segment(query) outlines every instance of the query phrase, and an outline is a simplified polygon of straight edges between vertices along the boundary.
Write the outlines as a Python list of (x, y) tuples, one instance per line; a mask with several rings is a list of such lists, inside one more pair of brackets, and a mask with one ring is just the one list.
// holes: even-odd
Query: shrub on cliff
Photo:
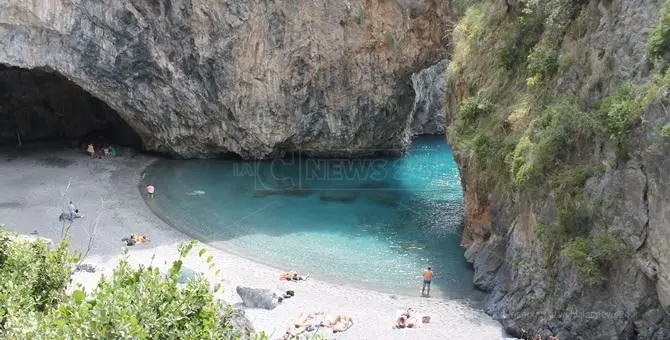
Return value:
[(604, 277), (602, 269), (606, 264), (610, 263), (620, 256), (624, 248), (623, 244), (618, 235), (614, 234), (603, 234), (592, 238), (578, 237), (568, 243), (563, 247), (562, 254), (567, 258), (569, 262), (582, 276), (586, 284), (591, 285), (600, 282)]
[[(151, 266), (137, 269), (131, 267), (126, 260), (121, 260), (110, 277), (103, 279), (90, 295), (80, 287), (68, 296), (65, 291), (70, 280), (72, 257), (68, 256), (68, 244), (64, 241), (56, 250), (49, 250), (42, 241), (13, 241), (7, 232), (0, 230), (0, 274), (3, 279), (0, 285), (0, 295), (2, 324), (0, 330), (0, 337), (11, 339), (45, 338), (52, 339), (239, 339), (255, 338), (250, 327), (238, 327), (244, 323), (232, 307), (223, 304), (212, 295), (220, 290), (219, 284), (212, 290), (209, 282), (200, 275), (181, 286), (180, 281), (183, 259), (193, 247), (194, 242), (180, 246), (180, 256), (172, 265), (167, 274), (161, 274), (157, 268)], [(265, 334), (259, 334), (255, 339), (266, 339)]]
[(661, 13), (658, 23), (650, 34), (647, 44), (647, 52), (650, 58), (658, 60), (661, 59), (668, 59), (668, 52), (670, 52), (670, 1), (665, 1)]

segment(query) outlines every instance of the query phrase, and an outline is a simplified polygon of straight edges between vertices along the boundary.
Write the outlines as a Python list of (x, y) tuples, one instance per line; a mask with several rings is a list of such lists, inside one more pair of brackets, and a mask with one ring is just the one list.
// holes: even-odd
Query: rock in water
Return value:
[(412, 135), (429, 135), (444, 134), (446, 127), (446, 116), (444, 110), (444, 105), (446, 97), (445, 81), (448, 64), (448, 60), (443, 60), (438, 63), (411, 76), (412, 86), (415, 93), (414, 102), (411, 113), (412, 120), (411, 125), (411, 131)]
[(270, 310), (275, 308), (280, 303), (279, 298), (277, 294), (268, 289), (262, 289), (252, 288), (237, 286), (236, 291), (241, 298), (245, 306), (251, 308), (261, 308)]
[(214, 156), (229, 152), (248, 158), (264, 158), (300, 150), (313, 155), (362, 155), (374, 152), (399, 153), (408, 148), (410, 116), (414, 96), (409, 79), (412, 73), (447, 56), (451, 13), (442, 2), (419, 0), (373, 2), (319, 0), (309, 1), (147, 1), (143, 0), (95, 1), (43, 1), (3, 0), (0, 6), (0, 64), (28, 69), (38, 68), (59, 73), (114, 109), (140, 137), (146, 149), (189, 158)]

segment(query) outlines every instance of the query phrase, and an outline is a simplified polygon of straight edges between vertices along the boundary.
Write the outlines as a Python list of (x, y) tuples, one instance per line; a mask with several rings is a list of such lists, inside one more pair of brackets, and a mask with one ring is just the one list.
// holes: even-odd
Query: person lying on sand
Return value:
[(324, 319), (320, 324), (320, 326), (330, 328), (334, 333), (339, 332), (343, 332), (349, 329), (353, 324), (353, 319), (348, 316), (340, 314), (332, 315), (334, 314), (327, 314)]
[(151, 242), (150, 238), (146, 236), (135, 233), (133, 233), (127, 238), (123, 238), (122, 241), (127, 242), (127, 246), (132, 246), (136, 244), (146, 244)]
[(309, 321), (313, 319), (313, 315), (309, 314), (300, 314), (294, 322), (293, 326), (288, 328), (283, 338), (285, 340), (297, 338), (301, 334), (308, 330), (310, 327)]
[(296, 271), (291, 271), (289, 272), (280, 274), (280, 280), (283, 281), (297, 281), (306, 280), (309, 276), (309, 274), (305, 276), (303, 276), (299, 275)]
[(415, 317), (414, 312), (412, 308), (408, 308), (407, 310), (403, 311), (398, 311), (396, 314), (396, 328), (412, 328), (416, 327), (418, 323), (418, 319)]

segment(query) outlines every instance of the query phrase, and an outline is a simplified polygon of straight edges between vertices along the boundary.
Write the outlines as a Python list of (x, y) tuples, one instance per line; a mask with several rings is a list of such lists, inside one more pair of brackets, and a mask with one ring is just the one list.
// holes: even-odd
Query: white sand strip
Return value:
[[(177, 245), (189, 238), (165, 224), (149, 210), (139, 193), (138, 186), (142, 170), (154, 159), (145, 155), (131, 155), (125, 149), (119, 157), (101, 160), (92, 159), (71, 150), (37, 151), (22, 150), (21, 152), (1, 150), (0, 157), (0, 222), (6, 225), (7, 229), (27, 234), (35, 230), (42, 236), (58, 240), (62, 228), (58, 218), (60, 213), (67, 210), (67, 202), (72, 199), (85, 218), (74, 221), (72, 247), (81, 250), (87, 249), (91, 234), (93, 242), (90, 253), (84, 262), (101, 266), (104, 270), (94, 273), (78, 272), (74, 281), (90, 288), (94, 287), (101, 274), (111, 272), (125, 247), (119, 239), (133, 232), (151, 236), (151, 244), (130, 247), (130, 263), (148, 265), (154, 255), (153, 263), (165, 267), (177, 257)], [(395, 297), (379, 292), (319, 281), (314, 275), (304, 282), (279, 282), (279, 270), (206, 246), (215, 257), (216, 268), (220, 268), (225, 279), (223, 298), (236, 305), (241, 302), (235, 291), (235, 285), (284, 290), (294, 290), (296, 294), (274, 310), (247, 309), (247, 315), (257, 329), (272, 333), (276, 339), (300, 313), (329, 312), (346, 314), (353, 318), (354, 326), (348, 331), (330, 337), (340, 339), (441, 339), (477, 339), (488, 340), (505, 338), (500, 324), (481, 312), (456, 302), (433, 298)], [(431, 315), (431, 322), (414, 329), (393, 329), (395, 311), (412, 306), (420, 315)], [(198, 272), (207, 272), (207, 266), (194, 251), (186, 262), (186, 266)]]

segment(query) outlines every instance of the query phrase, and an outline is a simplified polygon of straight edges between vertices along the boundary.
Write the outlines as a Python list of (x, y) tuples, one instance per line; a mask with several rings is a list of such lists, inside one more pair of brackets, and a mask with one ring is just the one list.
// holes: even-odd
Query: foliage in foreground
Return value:
[[(64, 241), (56, 250), (49, 250), (43, 241), (14, 241), (8, 232), (0, 230), (0, 274), (3, 279), (0, 285), (0, 337), (10, 339), (48, 338), (53, 339), (237, 339), (254, 338), (253, 334), (243, 334), (232, 328), (233, 309), (215, 299), (213, 293), (220, 291), (220, 284), (210, 290), (211, 284), (201, 275), (180, 285), (182, 261), (193, 248), (194, 242), (180, 246), (180, 256), (172, 265), (167, 274), (162, 274), (153, 266), (135, 269), (123, 258), (109, 278), (104, 278), (90, 295), (82, 289), (77, 289), (70, 295), (65, 294), (70, 278), (74, 258), (68, 255), (68, 244)], [(265, 334), (259, 334), (254, 339), (266, 339)], [(204, 249), (199, 254), (204, 256)]]

